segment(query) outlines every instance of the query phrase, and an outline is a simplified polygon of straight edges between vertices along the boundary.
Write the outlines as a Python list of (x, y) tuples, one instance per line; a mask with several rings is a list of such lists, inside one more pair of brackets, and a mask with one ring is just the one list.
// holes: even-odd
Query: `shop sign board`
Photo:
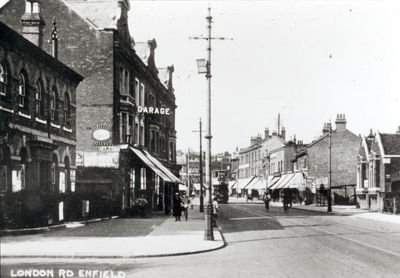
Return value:
[(83, 166), (86, 167), (96, 167), (115, 168), (119, 168), (119, 154), (120, 154), (119, 150), (117, 151), (99, 152), (84, 152), (83, 155)]
[(171, 113), (170, 108), (161, 108), (149, 106), (150, 107), (144, 106), (138, 106), (137, 109), (138, 113), (148, 114), (161, 115), (170, 115)]

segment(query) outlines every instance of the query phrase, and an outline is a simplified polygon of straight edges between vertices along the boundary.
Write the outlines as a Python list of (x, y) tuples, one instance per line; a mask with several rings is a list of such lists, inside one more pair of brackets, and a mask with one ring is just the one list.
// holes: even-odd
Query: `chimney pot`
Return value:
[(336, 126), (336, 129), (340, 131), (345, 130), (346, 128), (346, 124), (347, 122), (345, 118), (345, 114), (338, 114), (338, 116), (335, 122)]
[(27, 1), (26, 0), (25, 7), (25, 14), (31, 14), (32, 12), (32, 3)]
[(22, 26), (22, 35), (28, 40), (37, 46), (41, 48), (42, 46), (42, 31), (44, 23), (40, 15), (40, 8), (39, 3), (35, 2), (25, 1), (25, 12), (22, 16), (21, 20)]
[(286, 138), (286, 132), (285, 127), (282, 127), (281, 130), (281, 138), (285, 140)]
[(269, 129), (267, 126), (265, 129), (265, 138), (268, 138), (269, 136)]
[(34, 2), (33, 5), (32, 13), (35, 14), (40, 14), (40, 4), (36, 2)]

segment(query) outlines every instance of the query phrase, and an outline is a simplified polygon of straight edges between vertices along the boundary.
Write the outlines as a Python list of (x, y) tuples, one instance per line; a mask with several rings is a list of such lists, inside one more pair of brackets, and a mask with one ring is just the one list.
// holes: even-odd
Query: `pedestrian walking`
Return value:
[(213, 208), (212, 215), (213, 227), (217, 227), (216, 221), (218, 217), (220, 209), (218, 204), (217, 199), (216, 197), (213, 198), (212, 207)]
[(182, 207), (184, 204), (184, 203), (179, 195), (179, 193), (177, 192), (174, 197), (173, 202), (173, 216), (175, 217), (175, 221), (180, 221), (180, 219), (182, 212)]
[(283, 199), (283, 207), (285, 212), (289, 210), (289, 205), (291, 202), (291, 193), (288, 189), (284, 188), (286, 189), (283, 189), (282, 195)]
[(271, 199), (271, 197), (268, 191), (266, 191), (263, 196), (263, 200), (265, 205), (266, 212), (268, 212), (269, 208), (269, 204)]

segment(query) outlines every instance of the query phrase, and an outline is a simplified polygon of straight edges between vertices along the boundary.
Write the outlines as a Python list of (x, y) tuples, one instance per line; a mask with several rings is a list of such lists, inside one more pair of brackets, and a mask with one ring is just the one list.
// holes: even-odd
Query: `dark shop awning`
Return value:
[(183, 182), (178, 178), (159, 161), (149, 153), (147, 151), (139, 149), (132, 147), (129, 148), (136, 154), (136, 156), (140, 158), (144, 164), (145, 164), (154, 171), (157, 175), (161, 177), (164, 181), (174, 183), (179, 183), (183, 184)]

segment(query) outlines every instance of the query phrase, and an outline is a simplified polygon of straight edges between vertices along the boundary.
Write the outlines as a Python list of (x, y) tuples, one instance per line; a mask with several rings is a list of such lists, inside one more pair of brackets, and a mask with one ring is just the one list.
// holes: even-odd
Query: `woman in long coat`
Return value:
[(180, 219), (182, 211), (182, 207), (184, 204), (184, 203), (179, 195), (179, 193), (175, 193), (175, 195), (173, 201), (173, 216), (175, 217), (175, 221), (180, 221)]

